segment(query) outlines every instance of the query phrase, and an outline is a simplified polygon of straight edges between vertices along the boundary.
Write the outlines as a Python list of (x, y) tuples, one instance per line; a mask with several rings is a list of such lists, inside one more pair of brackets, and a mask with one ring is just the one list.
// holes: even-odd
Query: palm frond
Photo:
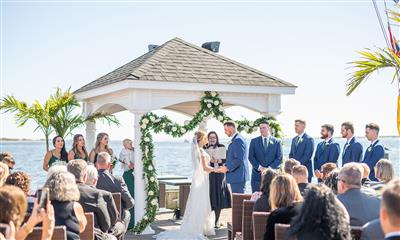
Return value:
[(362, 59), (349, 63), (352, 65), (351, 67), (356, 69), (351, 75), (346, 84), (346, 95), (350, 95), (352, 93), (358, 88), (360, 84), (364, 82), (369, 78), (371, 74), (382, 69), (389, 68), (394, 68), (395, 72), (393, 77), (396, 78), (398, 75), (398, 70), (400, 66), (400, 61), (399, 57), (390, 50), (386, 49), (379, 49), (379, 51), (373, 51), (369, 49), (364, 50), (366, 51), (358, 51)]

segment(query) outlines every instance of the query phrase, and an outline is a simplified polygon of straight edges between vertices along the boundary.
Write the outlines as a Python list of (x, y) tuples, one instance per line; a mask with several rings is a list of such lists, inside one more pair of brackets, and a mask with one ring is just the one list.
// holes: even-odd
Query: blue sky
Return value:
[[(48, 1), (1, 1), (1, 45), (1, 96), (13, 95), (30, 103), (35, 99), (42, 101), (59, 86), (65, 89), (70, 86), (75, 90), (146, 52), (148, 44), (161, 44), (175, 37), (200, 45), (207, 41), (221, 41), (220, 54), (263, 71), (299, 86), (295, 95), (282, 97), (282, 113), (278, 118), (288, 136), (293, 135), (293, 119), (301, 117), (308, 121), (308, 132), (315, 136), (319, 136), (320, 125), (331, 122), (337, 128), (335, 135), (339, 135), (340, 123), (349, 120), (355, 123), (357, 135), (363, 135), (364, 125), (370, 121), (380, 124), (382, 135), (396, 135), (396, 118), (397, 84), (391, 84), (391, 72), (384, 71), (374, 75), (350, 97), (345, 96), (345, 81), (351, 71), (347, 63), (358, 58), (356, 51), (369, 47), (383, 47), (385, 43), (370, 0), (359, 1), (273, 1), (260, 3), (208, 2), (142, 2)], [(17, 128), (10, 114), (1, 114), (0, 137), (41, 138), (41, 133), (33, 133), (34, 125)], [(97, 130), (109, 130), (112, 140), (128, 137), (125, 132), (133, 132), (132, 116), (126, 112), (116, 114), (123, 126), (111, 130), (101, 123)], [(228, 111), (232, 117), (239, 118), (244, 115), (254, 119), (258, 114), (234, 108)], [(222, 126), (212, 121), (208, 128), (222, 132)], [(184, 118), (176, 114), (168, 113), (174, 119), (183, 123)], [(400, 39), (397, 27), (394, 34)], [(393, 3), (388, 0), (388, 6), (393, 7)], [(379, 2), (379, 7), (383, 9), (383, 3)]]

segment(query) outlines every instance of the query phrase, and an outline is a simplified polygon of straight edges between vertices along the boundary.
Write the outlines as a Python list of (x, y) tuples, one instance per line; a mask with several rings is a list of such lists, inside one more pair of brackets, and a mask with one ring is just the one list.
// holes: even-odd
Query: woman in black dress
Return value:
[[(225, 175), (224, 173), (215, 173), (211, 172), (209, 175), (210, 193), (210, 201), (212, 210), (215, 212), (215, 228), (219, 228), (219, 220), (220, 214), (222, 209), (227, 208), (231, 208), (231, 194), (227, 186)], [(225, 164), (226, 159), (221, 157), (226, 150), (225, 146), (219, 143), (217, 132), (211, 131), (208, 135), (208, 144), (204, 146), (205, 151), (209, 154), (211, 158), (210, 163), (211, 166), (216, 168)]]

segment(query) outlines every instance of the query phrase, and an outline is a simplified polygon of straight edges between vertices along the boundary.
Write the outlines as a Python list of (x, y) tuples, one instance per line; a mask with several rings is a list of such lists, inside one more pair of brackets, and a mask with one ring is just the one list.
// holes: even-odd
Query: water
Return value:
[[(46, 173), (42, 168), (43, 158), (45, 154), (45, 141), (9, 141), (11, 142), (2, 141), (0, 144), (0, 151), (7, 151), (12, 153), (16, 161), (16, 166), (14, 171), (23, 171), (28, 173), (31, 178), (31, 189), (35, 190), (43, 185), (46, 177)], [(182, 142), (155, 142), (155, 165), (159, 175), (168, 174), (176, 174), (190, 177), (191, 173), (190, 144)], [(400, 137), (382, 137), (381, 140), (385, 147), (389, 148), (389, 158), (393, 163), (395, 167), (396, 176), (400, 176)], [(122, 148), (121, 141), (111, 141), (110, 146), (118, 156)], [(290, 151), (290, 144), (291, 139), (285, 139), (284, 142), (283, 152), (285, 157), (287, 157)], [(365, 138), (361, 138), (360, 140), (365, 150), (369, 144)], [(335, 141), (339, 142), (342, 148), (346, 140), (340, 138), (336, 138)], [(115, 171), (115, 175), (122, 175), (122, 171), (118, 165)], [(71, 146), (71, 142), (67, 141), (66, 146)], [(316, 143), (320, 142), (320, 139), (315, 139)], [(341, 163), (341, 159), (339, 159), (339, 166)], [(250, 190), (249, 185), (246, 189)], [(227, 142), (221, 142), (224, 144)]]

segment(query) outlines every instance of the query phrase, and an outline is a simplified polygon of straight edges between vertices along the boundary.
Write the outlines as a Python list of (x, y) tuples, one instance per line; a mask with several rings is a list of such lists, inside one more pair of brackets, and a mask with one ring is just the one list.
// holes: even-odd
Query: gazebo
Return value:
[[(84, 114), (89, 114), (100, 111), (111, 113), (115, 113), (126, 110), (130, 111), (134, 116), (134, 133), (135, 155), (135, 222), (141, 221), (145, 213), (146, 197), (145, 184), (143, 174), (142, 153), (139, 146), (141, 138), (141, 134), (139, 121), (145, 113), (160, 109), (165, 109), (182, 113), (192, 117), (200, 108), (199, 102), (205, 91), (214, 91), (218, 92), (226, 107), (233, 106), (242, 106), (258, 112), (265, 116), (275, 116), (281, 112), (281, 94), (295, 94), (296, 86), (280, 79), (220, 55), (210, 50), (195, 45), (178, 38), (175, 38), (150, 50), (141, 56), (75, 91), (77, 99), (82, 101)], [(89, 146), (94, 145), (96, 130), (95, 123), (86, 122), (86, 141)], [(149, 226), (143, 233), (153, 233)], [(200, 127), (205, 129), (206, 119)]]

